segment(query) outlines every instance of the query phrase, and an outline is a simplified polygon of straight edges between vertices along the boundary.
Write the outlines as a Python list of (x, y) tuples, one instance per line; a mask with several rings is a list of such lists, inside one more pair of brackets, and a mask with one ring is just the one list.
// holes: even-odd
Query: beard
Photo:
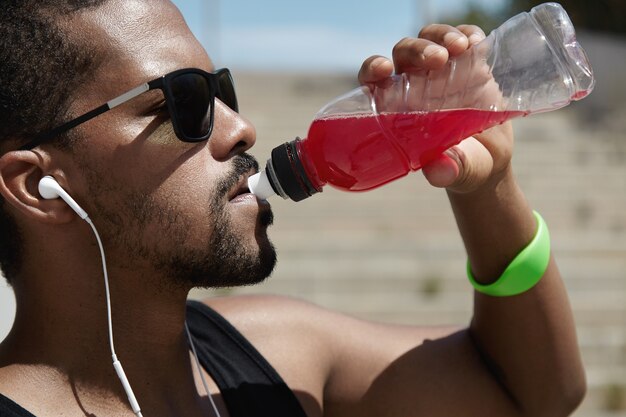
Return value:
[(195, 251), (179, 251), (166, 262), (156, 266), (168, 269), (173, 273), (174, 281), (180, 285), (196, 287), (227, 287), (258, 284), (271, 274), (276, 263), (276, 251), (266, 235), (266, 229), (274, 222), (271, 210), (260, 210), (256, 222), (255, 232), (257, 247), (246, 245), (243, 238), (235, 232), (230, 213), (226, 210), (224, 197), (238, 182), (241, 176), (253, 170), (258, 172), (258, 163), (250, 154), (244, 154), (233, 158), (233, 171), (217, 183), (217, 189), (208, 206), (214, 222), (214, 228), (205, 248)]
[[(161, 285), (166, 291), (175, 288), (190, 289), (196, 287), (212, 288), (251, 285), (261, 282), (271, 274), (276, 263), (276, 252), (265, 231), (274, 222), (271, 210), (259, 210), (254, 231), (255, 244), (250, 244), (250, 237), (238, 234), (231, 213), (227, 209), (227, 194), (239, 181), (242, 176), (253, 170), (258, 171), (258, 163), (250, 154), (242, 154), (232, 158), (232, 170), (216, 182), (215, 190), (209, 200), (206, 218), (211, 220), (211, 231), (200, 244), (193, 244), (192, 234), (198, 227), (197, 221), (190, 218), (185, 211), (185, 204), (178, 199), (179, 206), (163, 198), (158, 200), (151, 195), (132, 191), (120, 191), (120, 187), (111, 186), (109, 192), (118, 193), (119, 208), (112, 208), (105, 198), (96, 198), (93, 202), (97, 215), (92, 218), (99, 223), (105, 225), (103, 235), (105, 242), (118, 249), (117, 253), (124, 253), (125, 262), (121, 263), (121, 268), (132, 269), (138, 260), (149, 264), (161, 279)], [(90, 195), (100, 196), (106, 195), (100, 175), (89, 175)], [(129, 213), (128, 217), (123, 217), (118, 213)], [(145, 230), (153, 231), (151, 237)], [(86, 166), (86, 171), (94, 172)]]

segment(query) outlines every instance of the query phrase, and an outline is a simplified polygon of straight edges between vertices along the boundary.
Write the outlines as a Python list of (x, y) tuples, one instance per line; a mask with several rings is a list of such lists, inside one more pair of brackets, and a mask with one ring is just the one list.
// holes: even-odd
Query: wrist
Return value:
[(542, 217), (535, 210), (534, 215), (537, 225), (535, 235), (528, 245), (522, 249), (512, 261), (508, 265), (502, 274), (493, 282), (485, 284), (476, 280), (472, 271), (471, 263), (468, 259), (467, 268), (467, 274), (471, 284), (477, 291), (487, 295), (500, 297), (517, 295), (526, 292), (535, 286), (544, 275), (549, 264), (550, 256), (550, 238), (548, 229), (546, 224)]
[(495, 280), (518, 253), (532, 240), (536, 230), (536, 222), (531, 210), (521, 190), (516, 182), (511, 169), (509, 167), (494, 176), (480, 188), (470, 193), (448, 193), (452, 208), (468, 255), (471, 260), (473, 273), (479, 282), (486, 284)]

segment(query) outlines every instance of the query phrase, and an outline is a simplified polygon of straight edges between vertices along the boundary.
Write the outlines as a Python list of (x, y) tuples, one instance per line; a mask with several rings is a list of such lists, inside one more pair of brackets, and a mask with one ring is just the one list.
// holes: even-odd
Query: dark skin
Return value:
[[(232, 167), (232, 158), (255, 144), (253, 125), (218, 102), (212, 139), (199, 145), (177, 141), (167, 120), (144, 112), (159, 97), (147, 94), (80, 127), (84, 144), (79, 146), (80, 156), (45, 145), (30, 151), (11, 151), (0, 157), (0, 191), (24, 234), (26, 262), (15, 284), (17, 314), (14, 328), (0, 346), (0, 392), (38, 416), (133, 415), (110, 362), (100, 258), (90, 228), (61, 200), (43, 200), (35, 188), (42, 175), (53, 175), (97, 223), (103, 219), (83, 167), (92, 167), (102, 181), (102, 201), (113, 209), (124, 203), (118, 193), (141, 191), (180, 210), (195, 225), (185, 242), (197, 246), (213, 229), (204, 201), (215, 192), (211, 181)], [(256, 346), (295, 392), (309, 416), (399, 416), (566, 416), (581, 402), (585, 384), (570, 307), (556, 264), (553, 260), (538, 286), (518, 297), (496, 298), (476, 294), (473, 321), (467, 329), (424, 328), (375, 324), (350, 318), (300, 301), (278, 297), (242, 297), (213, 299), (206, 302), (225, 316)], [(212, 414), (188, 350), (183, 330), (186, 296), (191, 287), (163, 288), (165, 277), (145, 258), (128, 256), (123, 248), (107, 244), (107, 227), (102, 226), (111, 280), (116, 348), (145, 416), (206, 416)], [(510, 162), (513, 142), (512, 126), (504, 124), (462, 142), (422, 170), (431, 185), (446, 189), (476, 277), (485, 284), (494, 280), (533, 236), (536, 225), (530, 209), (513, 176)], [(212, 63), (171, 3), (113, 0), (102, 7), (76, 16), (69, 27), (77, 34), (92, 33), (100, 52), (106, 51), (108, 59), (94, 75), (94, 81), (77, 90), (71, 111), (77, 115), (139, 84), (179, 68), (196, 67), (211, 71)], [(365, 85), (408, 70), (439, 68), (485, 35), (475, 26), (430, 25), (423, 29), (418, 38), (405, 38), (394, 47), (393, 60), (374, 56), (364, 62), (358, 78)], [(249, 198), (242, 203), (224, 203), (233, 219), (232, 226), (252, 253), (268, 238), (256, 217), (269, 207), (264, 203)], [(149, 220), (139, 233), (129, 235), (138, 244), (158, 245), (161, 250), (169, 249), (158, 222)], [(210, 375), (205, 374), (223, 417), (229, 414)]]

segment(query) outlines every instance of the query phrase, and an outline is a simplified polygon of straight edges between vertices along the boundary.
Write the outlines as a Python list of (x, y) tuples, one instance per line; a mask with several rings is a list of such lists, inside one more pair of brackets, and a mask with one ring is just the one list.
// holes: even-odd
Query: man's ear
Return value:
[(40, 180), (46, 173), (44, 157), (32, 151), (11, 151), (0, 157), (0, 193), (8, 205), (12, 208), (15, 213), (40, 222), (56, 224), (67, 223), (77, 218), (73, 210), (60, 198), (48, 200), (44, 199), (39, 193), (38, 186)]

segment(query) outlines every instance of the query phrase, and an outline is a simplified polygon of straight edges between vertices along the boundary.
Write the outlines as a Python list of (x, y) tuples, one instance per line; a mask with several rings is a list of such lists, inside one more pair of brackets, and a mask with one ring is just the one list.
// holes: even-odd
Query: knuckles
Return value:
[(402, 54), (408, 49), (415, 45), (415, 40), (417, 39), (410, 37), (404, 37), (393, 47), (392, 54), (394, 57), (398, 56)]

